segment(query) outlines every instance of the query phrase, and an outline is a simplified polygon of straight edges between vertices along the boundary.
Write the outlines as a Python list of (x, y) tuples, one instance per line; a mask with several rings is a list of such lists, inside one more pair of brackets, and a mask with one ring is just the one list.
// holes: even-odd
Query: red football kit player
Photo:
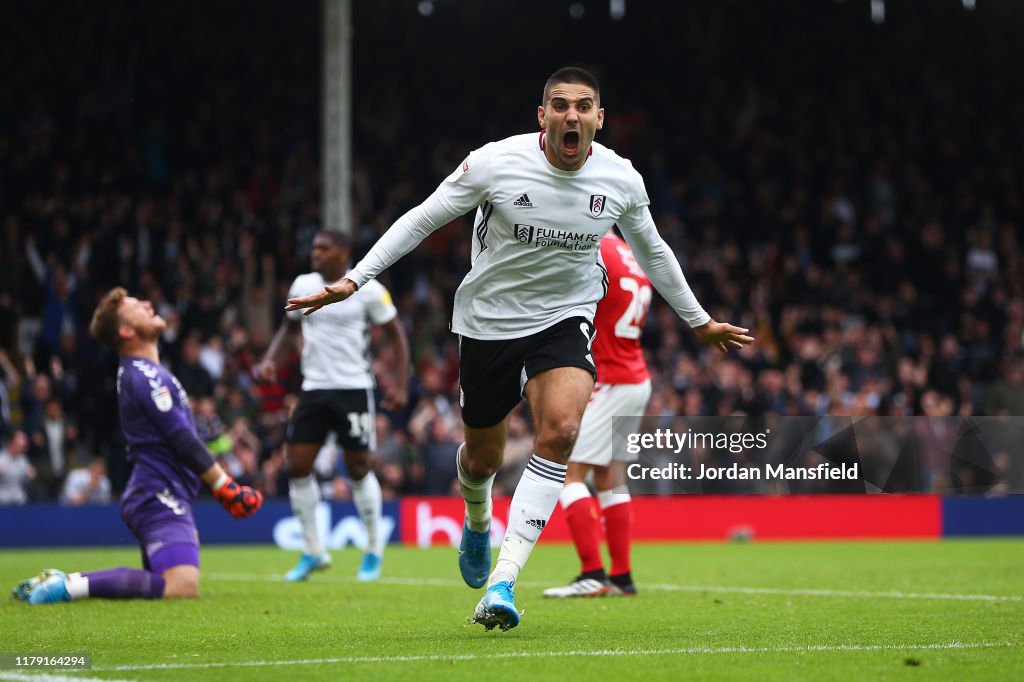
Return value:
[[(636, 459), (635, 455), (613, 449), (613, 417), (625, 417), (630, 423), (619, 423), (619, 428), (635, 432), (651, 394), (649, 374), (640, 344), (640, 339), (652, 295), (651, 283), (636, 262), (627, 244), (617, 235), (610, 233), (601, 240), (601, 257), (608, 274), (608, 292), (598, 305), (594, 322), (597, 332), (592, 348), (597, 374), (597, 382), (584, 414), (560, 498), (581, 563), (580, 575), (567, 586), (545, 590), (546, 597), (572, 597), (614, 595), (635, 595), (636, 589), (631, 578), (630, 555), (631, 503), (625, 480), (625, 463)], [(605, 573), (600, 547), (602, 516), (611, 560), (610, 572)], [(596, 493), (596, 501), (583, 480), (591, 469)]]

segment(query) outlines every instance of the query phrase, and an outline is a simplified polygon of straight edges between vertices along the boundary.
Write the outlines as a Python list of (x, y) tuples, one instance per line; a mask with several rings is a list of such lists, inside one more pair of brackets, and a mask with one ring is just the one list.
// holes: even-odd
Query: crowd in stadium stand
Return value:
[[(751, 63), (779, 37), (767, 31), (749, 33), (741, 49), (729, 52), (713, 37), (727, 28), (712, 22), (709, 38), (687, 55), (694, 68), (673, 88), (652, 87), (661, 76), (646, 72), (649, 94), (607, 101), (608, 123), (597, 139), (632, 160), (645, 177), (655, 218), (705, 307), (716, 317), (749, 326), (758, 343), (726, 356), (702, 348), (667, 306), (655, 299), (643, 338), (653, 375), (652, 420), (679, 415), (931, 416), (1024, 415), (1024, 158), (1018, 152), (1024, 113), (1020, 90), (1000, 89), (1015, 68), (1003, 52), (1020, 50), (990, 28), (969, 61), (956, 58), (966, 47), (953, 29), (936, 39), (907, 24), (894, 36), (839, 19), (810, 40), (823, 58), (837, 57), (827, 46), (842, 31), (844, 51), (831, 71), (794, 48), (778, 51), (768, 65)], [(17, 60), (32, 51), (31, 34), (0, 41), (3, 63), (25, 63), (0, 85), (0, 254), (1, 504), (60, 499), (70, 504), (107, 501), (127, 480), (115, 398), (115, 358), (87, 335), (88, 320), (99, 295), (118, 284), (149, 300), (168, 321), (161, 354), (192, 397), (199, 432), (236, 480), (285, 496), (282, 445), (286, 417), (300, 385), (297, 348), (282, 362), (277, 383), (259, 384), (252, 373), (280, 320), (289, 283), (308, 268), (309, 245), (319, 224), (317, 48), (275, 51), (280, 26), (236, 27), (212, 40), (210, 27), (126, 38), (119, 48), (98, 49), (104, 22), (82, 15), (81, 29), (53, 42), (49, 60)], [(408, 411), (378, 415), (378, 474), (386, 494), (456, 494), (454, 453), (460, 441), (457, 340), (447, 329), (454, 290), (468, 269), (472, 215), (440, 231), (380, 278), (392, 291), (411, 342), (415, 373)], [(355, 253), (362, 254), (395, 218), (427, 196), (470, 149), (496, 137), (530, 130), (533, 99), (514, 103), (496, 115), (471, 84), (443, 108), (432, 103), (430, 79), (411, 78), (401, 92), (356, 99)], [(1024, 490), (1020, 453), (996, 452), (982, 479), (975, 465), (923, 462), (893, 489), (999, 493)], [(510, 425), (509, 450), (497, 490), (510, 490), (531, 450), (529, 415), (518, 410)], [(331, 499), (349, 496), (327, 449), (319, 470)], [(376, 357), (379, 382), (392, 381), (393, 358)], [(451, 125), (456, 118), (488, 118), (500, 128)], [(231, 48), (245, 37), (244, 69)], [(913, 52), (943, 45), (924, 64)], [(610, 67), (607, 92), (622, 92)], [(315, 17), (299, 18), (305, 29), (316, 32)], [(527, 74), (539, 87), (546, 71)], [(179, 61), (165, 57), (175, 40)]]

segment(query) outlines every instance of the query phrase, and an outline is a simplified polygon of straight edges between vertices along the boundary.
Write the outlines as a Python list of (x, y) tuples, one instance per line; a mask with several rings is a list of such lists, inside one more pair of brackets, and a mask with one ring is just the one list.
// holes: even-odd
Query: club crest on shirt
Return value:
[(151, 396), (157, 408), (162, 412), (168, 412), (173, 406), (173, 401), (171, 393), (168, 387), (163, 384), (151, 391)]
[(591, 195), (590, 202), (590, 210), (593, 217), (599, 217), (604, 212), (606, 201), (606, 195)]
[(532, 225), (516, 224), (515, 229), (517, 239), (522, 243), (529, 243), (532, 238), (534, 229)]

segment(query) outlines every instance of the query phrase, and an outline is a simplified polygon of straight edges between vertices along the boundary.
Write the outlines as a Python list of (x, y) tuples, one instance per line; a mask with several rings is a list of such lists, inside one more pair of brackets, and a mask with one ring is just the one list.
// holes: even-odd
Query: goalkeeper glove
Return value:
[(225, 473), (212, 488), (213, 495), (232, 516), (237, 519), (249, 517), (261, 507), (263, 500), (262, 493), (248, 486), (241, 486)]

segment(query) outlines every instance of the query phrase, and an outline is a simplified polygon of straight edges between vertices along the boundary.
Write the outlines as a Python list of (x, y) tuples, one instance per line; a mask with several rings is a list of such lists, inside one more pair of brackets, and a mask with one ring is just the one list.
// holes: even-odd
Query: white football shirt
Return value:
[(476, 207), (471, 268), (455, 295), (452, 330), (461, 335), (484, 340), (522, 338), (572, 316), (594, 317), (596, 306), (607, 290), (607, 275), (600, 257), (600, 239), (617, 223), (638, 260), (659, 292), (692, 327), (703, 324), (710, 319), (691, 292), (675, 256), (658, 233), (648, 208), (649, 202), (642, 178), (629, 162), (602, 145), (593, 142), (591, 155), (579, 171), (563, 171), (552, 166), (543, 153), (544, 133), (513, 136), (475, 150), (424, 203), (402, 216), (348, 275), (360, 287), (411, 250), (430, 233)]
[[(375, 280), (370, 280), (345, 301), (327, 306), (309, 316), (303, 316), (301, 311), (286, 312), (290, 319), (301, 319), (303, 336), (302, 360), (303, 390), (341, 389), (362, 389), (374, 387), (375, 382), (370, 363), (370, 324), (385, 324), (396, 317), (397, 311), (386, 288)], [(289, 291), (289, 298), (305, 296), (321, 292), (327, 283), (318, 272), (297, 276)]]

